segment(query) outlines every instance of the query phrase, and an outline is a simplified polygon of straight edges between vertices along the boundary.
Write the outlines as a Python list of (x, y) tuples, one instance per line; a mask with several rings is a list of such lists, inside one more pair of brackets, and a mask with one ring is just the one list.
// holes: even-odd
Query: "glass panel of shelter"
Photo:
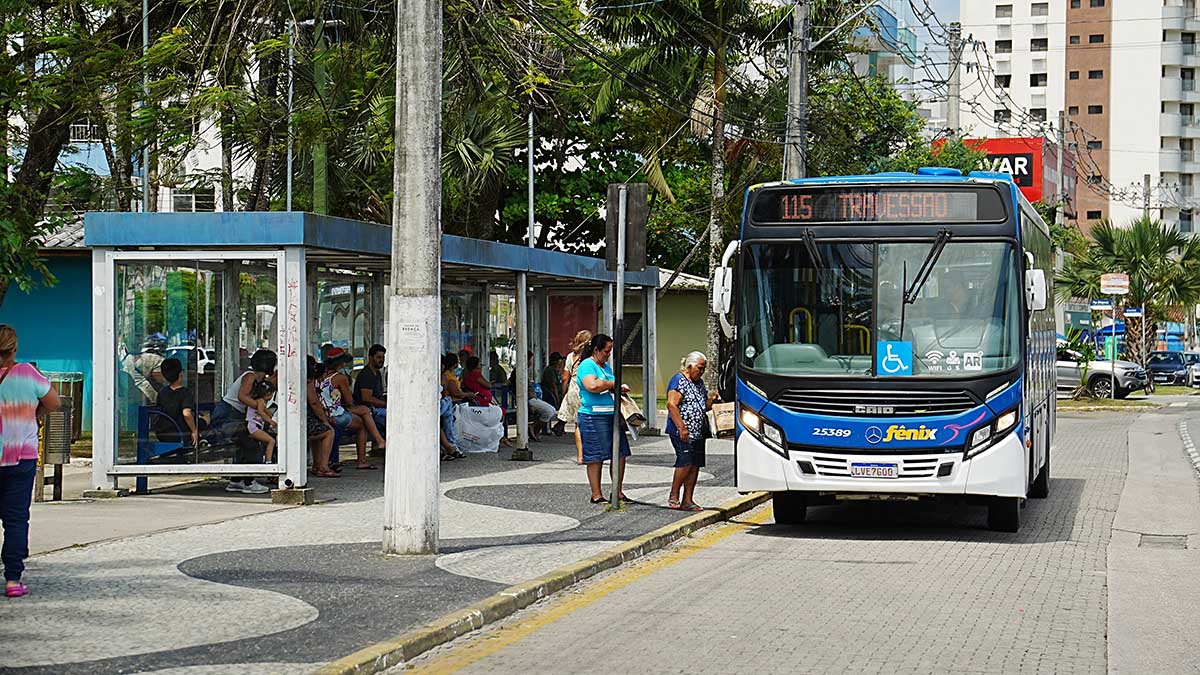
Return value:
[[(278, 285), (276, 265), (266, 260), (171, 260), (121, 260), (116, 263), (115, 370), (116, 445), (114, 463), (120, 465), (222, 464), (262, 464), (265, 446), (250, 439), (246, 412), (219, 405), (250, 368), (251, 357), (258, 349), (278, 353)], [(267, 432), (274, 432), (269, 420), (282, 424), (282, 411), (275, 406), (274, 393), (262, 385), (260, 394), (269, 419), (264, 420)], [(184, 409), (188, 409), (197, 432), (193, 434)]]

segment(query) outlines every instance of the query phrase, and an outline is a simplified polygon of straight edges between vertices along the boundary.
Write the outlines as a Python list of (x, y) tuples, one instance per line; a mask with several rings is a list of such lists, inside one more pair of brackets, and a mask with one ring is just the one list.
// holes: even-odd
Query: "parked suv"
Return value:
[[(1057, 393), (1059, 397), (1068, 397), (1080, 384), (1083, 371), (1081, 354), (1065, 346), (1058, 345), (1056, 367)], [(1116, 398), (1123, 399), (1130, 393), (1144, 388), (1148, 382), (1148, 374), (1139, 364), (1118, 359), (1115, 363)], [(1087, 365), (1087, 384), (1094, 394), (1102, 398), (1109, 398), (1113, 396), (1114, 362), (1106, 360), (1092, 360)]]
[(1171, 385), (1181, 385), (1187, 383), (1188, 368), (1185, 361), (1183, 352), (1175, 351), (1156, 351), (1151, 353), (1148, 360), (1147, 369), (1156, 384)]

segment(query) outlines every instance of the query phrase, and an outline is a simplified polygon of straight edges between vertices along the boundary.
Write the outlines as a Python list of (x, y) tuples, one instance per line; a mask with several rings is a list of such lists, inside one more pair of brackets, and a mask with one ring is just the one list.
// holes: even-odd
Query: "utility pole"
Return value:
[(391, 274), (387, 336), (388, 396), (398, 414), (388, 420), (387, 439), (391, 448), (385, 468), (383, 551), (395, 554), (432, 554), (438, 551), (440, 461), (438, 456), (439, 430), (440, 272), (441, 235), (440, 216), (442, 185), (440, 163), (442, 76), (442, 0), (398, 0), (396, 7), (396, 94), (394, 187)]
[[(314, 145), (312, 149), (313, 159), (313, 185), (312, 212), (319, 214), (328, 214), (328, 149), (326, 139), (322, 136)], [(324, 34), (324, 21), (316, 25), (317, 34), (314, 49), (313, 72), (314, 84), (320, 103), (325, 106), (327, 99), (327, 73), (325, 65), (324, 53), (326, 48), (326, 42)]]
[(949, 72), (947, 110), (947, 125), (952, 135), (956, 137), (960, 134), (961, 90), (961, 57), (962, 53), (961, 26), (960, 22), (953, 22), (948, 26), (949, 40)]
[(1143, 218), (1148, 220), (1150, 216), (1150, 203), (1151, 181), (1151, 175), (1147, 173), (1143, 178), (1143, 187), (1144, 191), (1143, 198)]
[(807, 95), (807, 84), (809, 16), (809, 0), (796, 0), (792, 16), (792, 30), (790, 40), (789, 79), (785, 162), (785, 176), (789, 178), (804, 178), (806, 173)]
[(288, 82), (287, 105), (288, 116), (287, 129), (287, 147), (286, 204), (286, 211), (292, 211), (294, 152), (294, 78), (295, 70), (295, 43), (298, 33), (296, 22), (292, 20), (288, 26), (288, 38), (289, 42), (288, 55)]
[(810, 5), (808, 0), (796, 0), (792, 18), (792, 31), (790, 37), (789, 92), (784, 175), (789, 178), (806, 178), (807, 108), (807, 75), (809, 54), (824, 42), (876, 5), (880, 0), (869, 0), (822, 37), (810, 43), (809, 38)]
[[(150, 193), (150, 140), (148, 137), (143, 145), (142, 156), (143, 189), (142, 212), (149, 212), (151, 204)], [(149, 0), (142, 0), (142, 23), (143, 55), (144, 60), (148, 52), (149, 34)], [(149, 80), (147, 67), (143, 64), (143, 105), (149, 105)]]
[[(529, 423), (529, 402), (528, 397), (530, 372), (528, 366), (530, 322), (528, 276), (526, 271), (517, 272), (517, 310), (518, 315), (517, 348), (517, 358), (514, 366), (516, 375), (515, 384), (517, 443), (511, 455), (511, 460), (522, 461), (532, 461), (533, 457), (529, 445), (528, 427)], [(527, 247), (535, 249), (534, 226), (534, 118), (533, 103), (531, 98), (528, 119), (527, 144)]]
[(614, 324), (613, 333), (614, 347), (611, 358), (614, 377), (613, 399), (614, 403), (611, 466), (611, 479), (612, 489), (610, 500), (611, 508), (619, 511), (621, 507), (622, 479), (620, 450), (623, 433), (621, 428), (622, 376), (622, 358), (620, 346), (623, 330), (624, 298), (624, 277), (626, 266), (626, 234), (628, 203), (628, 186), (622, 183), (619, 187), (619, 205), (617, 235), (617, 263)]
[(1058, 142), (1056, 166), (1058, 187), (1057, 192), (1055, 223), (1059, 225), (1063, 225), (1065, 218), (1065, 206), (1066, 190), (1064, 172), (1064, 163), (1066, 148), (1065, 112), (1060, 110), (1058, 114)]

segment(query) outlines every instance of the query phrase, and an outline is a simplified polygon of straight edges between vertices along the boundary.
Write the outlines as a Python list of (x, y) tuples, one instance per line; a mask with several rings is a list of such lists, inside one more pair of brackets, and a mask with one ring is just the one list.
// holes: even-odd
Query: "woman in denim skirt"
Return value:
[[(596, 334), (582, 352), (582, 360), (576, 376), (581, 402), (577, 416), (577, 423), (582, 443), (582, 457), (591, 491), (591, 503), (597, 504), (606, 502), (601, 489), (601, 476), (604, 462), (612, 458), (613, 429), (615, 405), (615, 376), (608, 362), (613, 350), (613, 338), (603, 334)], [(620, 436), (620, 476), (619, 481), (623, 481), (626, 459), (630, 454), (627, 440), (623, 432)], [(627, 502), (627, 497), (621, 493), (620, 499)], [(621, 390), (628, 391), (628, 387), (623, 385)]]
[(705, 355), (695, 350), (682, 359), (680, 371), (673, 376), (668, 386), (667, 398), (668, 418), (666, 431), (676, 452), (675, 469), (668, 502), (669, 508), (690, 511), (704, 510), (694, 502), (693, 496), (700, 469), (705, 465), (705, 429), (707, 425), (707, 411), (711, 408), (715, 395), (710, 397), (702, 380), (707, 364)]

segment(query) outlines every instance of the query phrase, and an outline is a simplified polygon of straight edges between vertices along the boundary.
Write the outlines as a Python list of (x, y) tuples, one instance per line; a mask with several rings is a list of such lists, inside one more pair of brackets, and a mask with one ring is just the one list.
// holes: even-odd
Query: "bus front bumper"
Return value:
[[(847, 454), (834, 450), (790, 450), (787, 460), (748, 433), (741, 433), (736, 443), (737, 488), (741, 491), (798, 491), (834, 493), (977, 495), (1025, 497), (1028, 454), (1018, 435), (1012, 432), (980, 454), (964, 461), (962, 451), (933, 454), (882, 453), (876, 454)], [(871, 478), (850, 476), (853, 464), (895, 464), (899, 474), (898, 478)]]

